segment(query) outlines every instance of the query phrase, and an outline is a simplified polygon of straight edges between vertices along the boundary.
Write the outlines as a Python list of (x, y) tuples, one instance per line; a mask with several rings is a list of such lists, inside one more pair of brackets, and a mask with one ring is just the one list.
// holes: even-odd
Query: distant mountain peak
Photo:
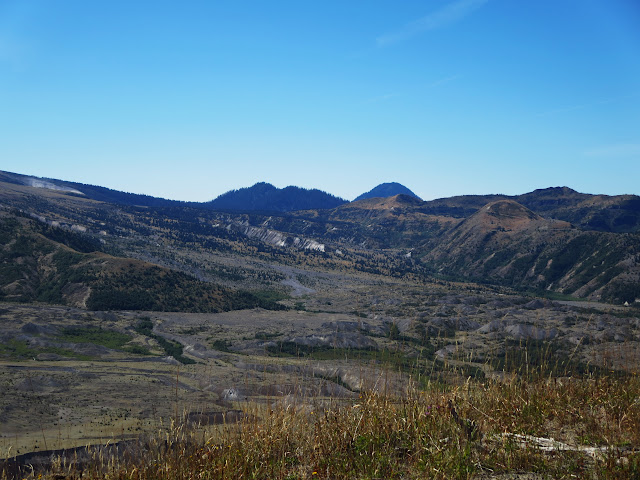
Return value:
[(468, 218), (463, 221), (461, 225), (466, 229), (482, 232), (496, 231), (505, 232), (517, 232), (529, 229), (536, 226), (545, 225), (549, 226), (553, 225), (553, 228), (566, 228), (570, 225), (566, 222), (551, 220), (546, 220), (542, 217), (526, 207), (513, 200), (507, 199), (502, 199), (489, 203)]
[(397, 195), (405, 195), (417, 198), (418, 200), (422, 200), (418, 196), (409, 189), (401, 184), (396, 182), (391, 182), (387, 183), (383, 183), (375, 187), (371, 190), (358, 196), (354, 201), (372, 198), (384, 198), (393, 197)]
[(505, 199), (503, 200), (499, 200), (488, 204), (480, 210), (479, 215), (483, 214), (498, 218), (507, 219), (515, 219), (538, 220), (543, 219), (534, 212), (513, 200)]
[(247, 188), (260, 189), (273, 191), (274, 190), (278, 190), (278, 188), (271, 184), (267, 182), (258, 182), (252, 186)]
[(547, 199), (556, 198), (566, 197), (573, 198), (584, 198), (592, 195), (590, 195), (581, 193), (569, 187), (565, 186), (559, 187), (552, 187), (537, 189), (531, 192), (521, 195), (522, 197), (539, 198), (549, 198)]
[(533, 193), (546, 193), (559, 195), (578, 194), (579, 192), (569, 187), (565, 186), (559, 187), (551, 187), (540, 189), (536, 189)]
[(233, 190), (225, 193), (208, 203), (208, 207), (214, 209), (248, 211), (263, 211), (286, 212), (301, 210), (324, 209), (330, 209), (346, 203), (346, 201), (318, 189), (306, 189), (294, 186), (289, 186), (281, 189), (265, 182), (259, 182), (250, 187)]

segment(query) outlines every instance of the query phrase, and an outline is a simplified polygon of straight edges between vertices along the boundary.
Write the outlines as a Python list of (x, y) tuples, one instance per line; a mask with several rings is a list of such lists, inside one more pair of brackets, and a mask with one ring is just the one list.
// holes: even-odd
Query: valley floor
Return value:
[[(245, 408), (249, 404), (276, 406), (295, 404), (311, 409), (326, 403), (349, 404), (364, 392), (401, 393), (411, 385), (423, 388), (430, 384), (455, 386), (471, 379), (482, 382), (535, 371), (554, 376), (601, 374), (605, 372), (637, 373), (640, 366), (640, 321), (637, 310), (598, 304), (571, 304), (507, 294), (472, 285), (417, 284), (369, 276), (326, 276), (290, 269), (286, 272), (289, 285), (301, 295), (291, 298), (288, 311), (246, 310), (215, 314), (140, 312), (90, 312), (67, 307), (3, 303), (0, 309), (2, 336), (0, 355), (0, 458), (28, 452), (118, 441), (156, 432), (174, 420), (200, 414), (213, 418)], [(526, 359), (513, 356), (524, 347)], [(140, 329), (143, 322), (150, 322), (151, 330)]]

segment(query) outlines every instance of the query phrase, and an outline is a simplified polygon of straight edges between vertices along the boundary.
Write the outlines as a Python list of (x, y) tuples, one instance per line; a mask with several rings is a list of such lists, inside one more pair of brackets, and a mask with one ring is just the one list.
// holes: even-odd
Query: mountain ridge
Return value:
[[(623, 303), (640, 299), (640, 227), (636, 196), (610, 196), (582, 194), (567, 188), (542, 189), (518, 196), (497, 195), (456, 197), (425, 202), (410, 196), (380, 197), (341, 204), (334, 208), (293, 211), (237, 211), (174, 205), (167, 207), (126, 206), (88, 199), (76, 193), (7, 183), (0, 178), (0, 203), (4, 209), (17, 209), (50, 225), (60, 225), (125, 250), (129, 256), (154, 262), (205, 279), (217, 278), (215, 272), (228, 272), (227, 267), (202, 267), (192, 259), (211, 252), (218, 256), (233, 255), (289, 265), (297, 263), (313, 268), (341, 268), (382, 275), (428, 278), (432, 275), (442, 278), (506, 286), (522, 290), (557, 292), (591, 299)], [(257, 184), (266, 193), (283, 190), (267, 184)], [(226, 278), (243, 278), (244, 272), (240, 270)], [(174, 249), (186, 252), (179, 256), (174, 255)]]
[[(584, 230), (606, 231), (621, 233), (631, 233), (640, 231), (640, 196), (631, 194), (610, 196), (582, 193), (566, 187), (549, 187), (518, 195), (491, 194), (487, 195), (463, 195), (424, 201), (416, 207), (422, 214), (462, 219), (468, 217), (490, 202), (502, 199), (511, 199), (545, 217), (567, 221)], [(246, 194), (257, 185), (261, 188), (270, 185), (272, 192), (264, 198), (262, 204), (255, 199), (233, 206), (229, 210), (288, 212), (319, 209), (334, 209), (346, 204), (353, 203), (317, 189), (305, 189), (293, 186), (279, 189), (263, 181), (248, 188), (228, 191), (210, 202), (188, 202), (164, 199), (147, 195), (122, 192), (102, 187), (0, 171), (0, 182), (31, 187), (40, 180), (39, 188), (48, 188), (61, 194), (76, 195), (93, 200), (123, 205), (161, 208), (184, 207), (200, 209), (228, 209), (220, 206), (224, 202), (216, 200)], [(308, 196), (300, 202), (290, 200), (299, 196)]]

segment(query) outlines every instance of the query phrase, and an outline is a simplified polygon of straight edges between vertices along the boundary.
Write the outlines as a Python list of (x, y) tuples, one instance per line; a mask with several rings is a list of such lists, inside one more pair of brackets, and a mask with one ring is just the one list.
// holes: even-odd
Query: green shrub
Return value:
[(90, 343), (104, 346), (111, 349), (120, 349), (132, 339), (130, 335), (111, 330), (106, 330), (99, 327), (66, 327), (61, 334), (61, 339), (71, 343)]

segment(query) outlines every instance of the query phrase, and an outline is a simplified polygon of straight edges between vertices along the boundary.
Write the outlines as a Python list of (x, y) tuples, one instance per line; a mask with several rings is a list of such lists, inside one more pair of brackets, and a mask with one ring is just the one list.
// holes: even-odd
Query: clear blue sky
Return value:
[(383, 182), (398, 181), (425, 199), (464, 194), (500, 193), (516, 194), (550, 186), (568, 186), (587, 193), (640, 194), (640, 0), (578, 0), (272, 1), (0, 0), (0, 170), (87, 183), (179, 200), (207, 201), (226, 191), (266, 181), (280, 187), (291, 185), (322, 189), (349, 200)]

